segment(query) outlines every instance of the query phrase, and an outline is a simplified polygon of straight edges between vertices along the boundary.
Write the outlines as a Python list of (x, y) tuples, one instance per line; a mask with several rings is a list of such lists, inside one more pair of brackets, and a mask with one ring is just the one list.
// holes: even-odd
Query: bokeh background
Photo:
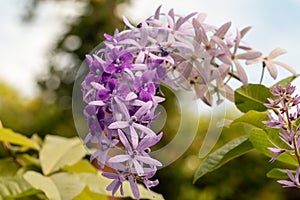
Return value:
[[(254, 29), (247, 35), (246, 40), (254, 49), (261, 50), (266, 55), (272, 50), (277, 47), (285, 48), (289, 53), (283, 56), (281, 60), (295, 68), (299, 74), (300, 19), (300, 0), (294, 0), (242, 0), (184, 0), (89, 0), (13, 0), (7, 1), (1, 0), (0, 5), (0, 56), (0, 118), (4, 127), (8, 127), (29, 136), (36, 133), (43, 137), (47, 134), (60, 135), (66, 137), (77, 136), (72, 115), (72, 88), (76, 73), (85, 55), (104, 39), (103, 33), (113, 33), (115, 28), (123, 29), (124, 25), (121, 20), (122, 15), (126, 16), (133, 24), (137, 24), (152, 14), (159, 5), (163, 5), (162, 10), (167, 11), (173, 7), (177, 13), (186, 14), (194, 11), (203, 12), (208, 14), (207, 22), (219, 25), (231, 20), (233, 24), (231, 31), (251, 25)], [(231, 162), (217, 171), (207, 175), (196, 183), (192, 184), (193, 175), (200, 162), (198, 153), (210, 122), (210, 109), (203, 104), (199, 103), (201, 116), (191, 116), (190, 122), (193, 123), (193, 117), (201, 117), (198, 133), (194, 142), (187, 152), (179, 159), (171, 165), (159, 171), (156, 177), (160, 179), (160, 185), (153, 190), (163, 194), (166, 199), (190, 200), (197, 199), (211, 200), (222, 199), (264, 199), (285, 200), (300, 199), (300, 192), (296, 189), (283, 189), (273, 180), (266, 178), (265, 174), (272, 166), (268, 167), (268, 159), (254, 151)], [(163, 130), (166, 134), (160, 145), (162, 146), (172, 139), (180, 117), (178, 106), (171, 93), (167, 94), (168, 100), (163, 104), (169, 116)], [(250, 82), (258, 83), (261, 71), (255, 66), (247, 66)], [(239, 134), (224, 130), (216, 147), (220, 146)], [(228, 102), (226, 118), (230, 121), (241, 114)], [(285, 70), (279, 69), (279, 79), (290, 75)], [(275, 82), (267, 75), (263, 83), (270, 86)], [(295, 84), (299, 85), (296, 79)]]

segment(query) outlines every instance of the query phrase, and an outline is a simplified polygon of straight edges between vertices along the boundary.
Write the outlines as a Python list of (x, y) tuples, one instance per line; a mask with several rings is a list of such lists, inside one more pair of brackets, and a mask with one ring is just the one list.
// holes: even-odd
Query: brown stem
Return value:
[(11, 147), (10, 143), (6, 142), (3, 142), (4, 149), (6, 150), (10, 157), (12, 157), (13, 161), (17, 164), (18, 167), (22, 167), (24, 166), (22, 162), (20, 162), (11, 149)]

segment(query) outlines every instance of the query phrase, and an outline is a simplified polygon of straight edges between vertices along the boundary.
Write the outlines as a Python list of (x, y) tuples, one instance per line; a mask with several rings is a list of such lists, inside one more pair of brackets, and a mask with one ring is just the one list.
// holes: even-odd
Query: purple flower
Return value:
[(138, 150), (140, 149), (132, 149), (131, 145), (125, 135), (121, 130), (118, 130), (120, 140), (126, 149), (128, 154), (125, 154), (117, 155), (109, 159), (108, 162), (113, 163), (128, 162), (130, 168), (134, 168), (135, 169), (131, 172), (137, 173), (137, 175), (141, 176), (145, 175), (143, 167), (143, 164), (146, 164), (152, 166), (162, 166), (162, 164), (158, 161), (150, 157), (146, 154), (141, 154)]
[(97, 159), (97, 163), (100, 165), (101, 169), (104, 169), (104, 166), (106, 162), (108, 157), (107, 155), (110, 149), (114, 147), (119, 141), (115, 139), (111, 140), (106, 137), (106, 136), (102, 134), (97, 144), (99, 144), (100, 147), (99, 148), (96, 152), (92, 154), (90, 160), (93, 161), (95, 159)]
[(122, 183), (126, 180), (125, 179), (124, 175), (123, 175), (119, 173), (118, 174), (107, 172), (103, 172), (102, 175), (107, 178), (112, 179), (114, 180), (106, 187), (107, 192), (108, 191), (112, 191), (112, 195), (114, 196), (114, 195), (119, 188), (120, 188), (120, 191), (121, 195), (124, 195), (123, 187)]
[(289, 176), (290, 180), (291, 181), (283, 180), (278, 180), (277, 182), (283, 185), (283, 187), (295, 187), (300, 188), (299, 177), (299, 169), (300, 171), (299, 165), (296, 170), (296, 172), (294, 176), (291, 171), (287, 169), (286, 171), (288, 176)]
[(152, 102), (150, 101), (147, 102), (137, 110), (133, 116), (130, 116), (128, 109), (125, 104), (116, 97), (115, 100), (120, 109), (120, 111), (123, 115), (123, 120), (116, 121), (112, 123), (107, 127), (110, 129), (120, 129), (129, 128), (131, 137), (131, 142), (135, 148), (138, 144), (138, 139), (139, 137), (136, 130), (137, 129), (148, 135), (152, 136), (156, 135), (151, 129), (136, 122), (140, 119), (140, 118), (148, 112), (152, 106)]
[(128, 181), (129, 179), (130, 186), (135, 198), (138, 199), (140, 198), (140, 195), (136, 180), (135, 180), (133, 176), (128, 176)]
[(269, 151), (275, 155), (270, 159), (270, 161), (271, 163), (275, 161), (282, 153), (286, 152), (286, 150), (278, 148), (270, 148), (272, 147), (268, 148)]
[(131, 53), (127, 51), (120, 51), (116, 48), (115, 48), (111, 50), (110, 54), (106, 55), (108, 56), (106, 64), (104, 68), (105, 72), (110, 74), (115, 73), (119, 73), (123, 72), (126, 68), (128, 69), (132, 69), (133, 67), (132, 65), (133, 57)]

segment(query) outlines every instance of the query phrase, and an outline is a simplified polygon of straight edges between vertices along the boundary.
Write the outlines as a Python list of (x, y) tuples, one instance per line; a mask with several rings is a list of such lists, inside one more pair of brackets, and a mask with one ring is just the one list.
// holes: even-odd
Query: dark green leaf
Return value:
[(267, 173), (267, 177), (277, 179), (287, 179), (289, 178), (287, 174), (286, 169), (274, 168)]
[(7, 158), (0, 159), (0, 176), (11, 176), (15, 175), (15, 174), (19, 168), (16, 163), (12, 158), (9, 157)]
[(253, 147), (249, 141), (248, 139), (249, 135), (244, 135), (229, 142), (223, 146), (207, 156), (201, 163), (196, 172), (194, 176), (194, 182), (195, 182), (200, 178), (206, 174), (222, 166), (231, 160), (244, 154), (248, 152), (253, 149)]
[(256, 84), (250, 84), (246, 87), (243, 86), (235, 90), (235, 103), (238, 109), (243, 112), (247, 112), (251, 110), (261, 111), (265, 111), (268, 109), (263, 104), (268, 103), (267, 98), (271, 98), (273, 96), (269, 89), (269, 88), (266, 87), (262, 85)]

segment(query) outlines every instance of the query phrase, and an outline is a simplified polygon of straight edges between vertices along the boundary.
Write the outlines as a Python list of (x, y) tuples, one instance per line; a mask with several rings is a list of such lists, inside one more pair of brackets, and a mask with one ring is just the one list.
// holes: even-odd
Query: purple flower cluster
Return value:
[(279, 135), (281, 140), (285, 143), (286, 148), (278, 147), (270, 147), (269, 150), (274, 156), (271, 158), (270, 162), (274, 162), (281, 154), (287, 152), (295, 156), (299, 164), (296, 170), (295, 177), (290, 170), (287, 170), (287, 173), (291, 181), (283, 180), (277, 181), (285, 187), (300, 187), (299, 181), (300, 159), (299, 146), (300, 148), (300, 125), (297, 125), (297, 121), (300, 116), (300, 95), (293, 95), (295, 91), (296, 87), (290, 84), (285, 88), (279, 86), (275, 86), (272, 90), (275, 99), (268, 99), (269, 104), (264, 104), (275, 112), (268, 114), (270, 121), (263, 122), (268, 125), (269, 128), (279, 129), (280, 131)]
[(243, 85), (247, 85), (248, 81), (246, 73), (241, 64), (241, 60), (248, 61), (261, 57), (261, 53), (243, 44), (242, 40), (251, 27), (245, 28), (237, 32), (234, 38), (229, 31), (231, 26), (230, 22), (218, 27), (205, 23), (206, 14), (192, 13), (186, 16), (176, 15), (172, 9), (167, 13), (160, 13), (160, 6), (153, 15), (135, 27), (125, 18), (124, 19), (127, 29), (120, 32), (117, 29), (113, 35), (104, 34), (106, 39), (102, 48), (91, 55), (86, 56), (89, 72), (82, 84), (83, 99), (87, 105), (84, 110), (84, 114), (88, 122), (89, 132), (85, 139), (85, 143), (90, 143), (97, 147), (97, 151), (91, 155), (91, 160), (96, 160), (102, 169), (107, 165), (114, 169), (114, 173), (104, 172), (103, 175), (114, 181), (106, 188), (114, 194), (119, 189), (123, 193), (122, 184), (125, 180), (129, 181), (135, 197), (139, 200), (139, 193), (136, 182), (143, 182), (148, 189), (158, 184), (158, 180), (152, 181), (148, 180), (155, 175), (157, 167), (163, 166), (161, 162), (149, 156), (150, 148), (161, 139), (163, 133), (157, 134), (150, 129), (151, 124), (157, 117), (155, 113), (158, 104), (165, 99), (159, 96), (160, 92), (159, 86), (161, 82), (175, 89), (181, 88), (188, 90), (194, 89), (196, 96), (208, 105), (212, 105), (212, 95), (216, 94), (218, 98), (217, 103), (222, 102), (221, 96), (233, 101), (233, 91), (228, 83), (231, 78), (239, 80)]

